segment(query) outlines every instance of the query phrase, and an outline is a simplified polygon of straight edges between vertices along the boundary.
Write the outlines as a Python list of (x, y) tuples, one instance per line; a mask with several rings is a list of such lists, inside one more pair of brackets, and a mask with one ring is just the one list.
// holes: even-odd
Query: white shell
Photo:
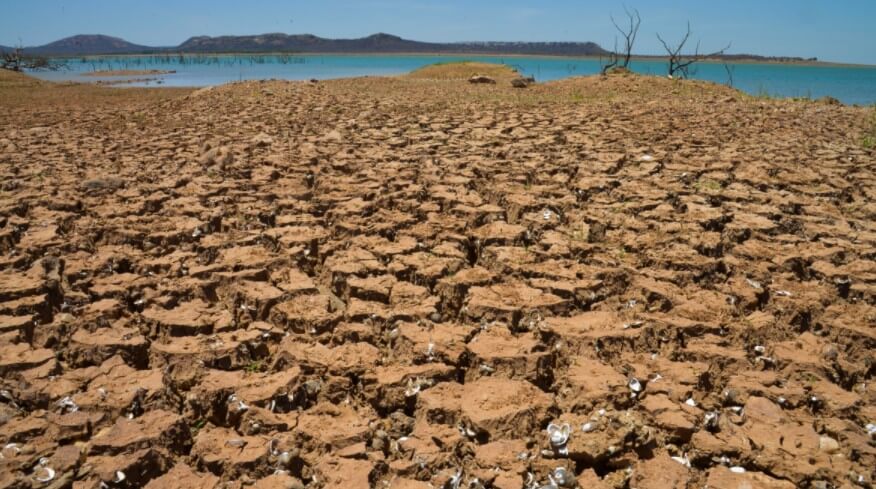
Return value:
[(686, 467), (690, 468), (691, 466), (689, 459), (685, 456), (681, 457), (677, 456), (673, 456), (672, 459), (673, 460), (685, 466)]
[(571, 427), (566, 423), (559, 425), (552, 423), (547, 426), (547, 431), (549, 436), (549, 440), (552, 446), (557, 447), (561, 447), (567, 444), (571, 431)]
[(55, 477), (55, 471), (51, 468), (46, 466), (42, 466), (37, 470), (41, 470), (45, 472), (45, 475), (41, 477), (38, 475), (34, 475), (34, 479), (40, 482), (46, 483), (52, 481)]
[(635, 378), (631, 378), (628, 383), (628, 388), (635, 393), (638, 393), (642, 391), (642, 386), (639, 380)]

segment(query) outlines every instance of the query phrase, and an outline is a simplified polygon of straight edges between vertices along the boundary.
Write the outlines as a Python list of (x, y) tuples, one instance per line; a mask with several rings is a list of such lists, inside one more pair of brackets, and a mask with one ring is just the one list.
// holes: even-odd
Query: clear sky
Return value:
[(813, 57), (833, 61), (876, 64), (876, 0), (739, 0), (731, 1), (693, 0), (455, 0), (5, 0), (0, 18), (0, 44), (34, 46), (77, 34), (108, 34), (148, 46), (175, 46), (193, 35), (256, 34), (269, 32), (306, 33), (335, 38), (352, 38), (383, 32), (421, 41), (593, 41), (611, 49), (615, 36), (608, 15), (623, 16), (623, 3), (640, 10), (643, 20), (637, 52), (656, 55), (662, 51), (654, 33), (674, 39), (682, 34), (688, 19), (704, 51), (717, 49), (732, 41), (732, 53)]

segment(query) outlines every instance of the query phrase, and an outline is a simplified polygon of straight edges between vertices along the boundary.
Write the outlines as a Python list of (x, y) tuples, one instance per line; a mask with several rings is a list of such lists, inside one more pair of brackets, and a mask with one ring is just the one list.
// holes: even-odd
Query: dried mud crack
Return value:
[(632, 76), (574, 79), (515, 90), (501, 75), (495, 85), (473, 85), (433, 67), (426, 75), (313, 83), (249, 82), (193, 91), (145, 91), (44, 83), (0, 74), (0, 444), (0, 487), (19, 488), (350, 488), (791, 488), (872, 487), (876, 464), (876, 410), (873, 383), (876, 336), (876, 154), (858, 145), (868, 110), (809, 102), (757, 100), (716, 85)]

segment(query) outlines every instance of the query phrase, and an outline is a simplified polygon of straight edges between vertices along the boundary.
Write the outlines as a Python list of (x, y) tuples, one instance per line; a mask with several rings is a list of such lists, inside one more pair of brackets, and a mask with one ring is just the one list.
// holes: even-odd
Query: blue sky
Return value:
[(615, 36), (608, 15), (623, 16), (623, 4), (640, 9), (643, 19), (637, 53), (660, 54), (655, 32), (673, 39), (681, 35), (689, 19), (703, 50), (717, 49), (732, 40), (732, 52), (809, 57), (814, 56), (824, 60), (876, 64), (876, 0), (741, 0), (720, 2), (705, 0), (629, 0), (623, 1), (556, 0), (248, 0), (5, 0), (0, 21), (0, 45), (39, 45), (74, 34), (97, 33), (122, 37), (134, 43), (156, 46), (177, 45), (192, 35), (255, 34), (269, 32), (310, 33), (326, 37), (359, 37), (382, 31), (417, 40), (432, 41), (594, 41), (610, 49)]

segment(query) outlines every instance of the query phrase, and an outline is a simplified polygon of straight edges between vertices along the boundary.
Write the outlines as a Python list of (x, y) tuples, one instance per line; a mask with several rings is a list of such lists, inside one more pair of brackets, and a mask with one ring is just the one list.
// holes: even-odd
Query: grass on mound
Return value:
[(866, 149), (872, 149), (876, 148), (876, 104), (874, 104), (871, 111), (868, 123), (868, 127), (862, 138), (861, 145)]
[(443, 62), (423, 67), (414, 71), (407, 75), (411, 78), (441, 80), (466, 80), (474, 75), (482, 75), (497, 79), (506, 79), (515, 78), (520, 76), (518, 72), (512, 68), (506, 65), (469, 61), (463, 61), (459, 62)]
[(26, 74), (0, 69), (0, 109), (52, 107), (51, 108), (76, 106), (86, 108), (98, 105), (117, 105), (121, 103), (132, 101), (147, 103), (154, 103), (188, 94), (193, 89), (183, 88), (171, 88), (105, 87), (89, 84), (66, 82), (55, 83), (40, 80)]

